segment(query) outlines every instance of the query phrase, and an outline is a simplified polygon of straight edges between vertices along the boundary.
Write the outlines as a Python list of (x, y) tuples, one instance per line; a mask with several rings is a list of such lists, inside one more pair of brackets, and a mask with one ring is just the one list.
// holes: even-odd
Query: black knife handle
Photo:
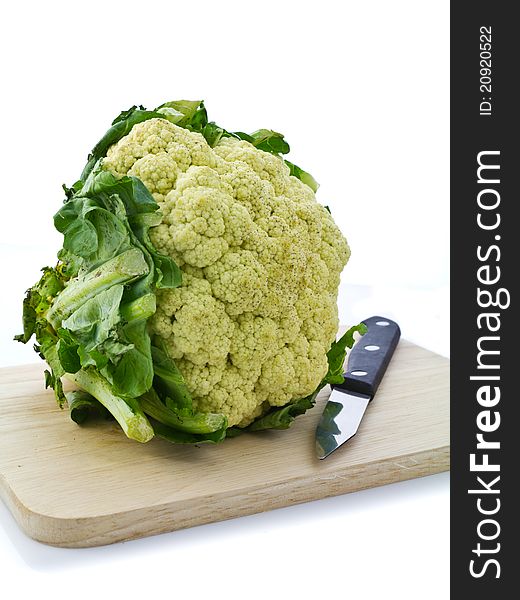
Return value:
[(400, 338), (400, 327), (393, 321), (385, 317), (375, 316), (362, 321), (367, 325), (368, 330), (354, 346), (349, 355), (347, 365), (344, 382), (333, 387), (364, 394), (374, 397)]

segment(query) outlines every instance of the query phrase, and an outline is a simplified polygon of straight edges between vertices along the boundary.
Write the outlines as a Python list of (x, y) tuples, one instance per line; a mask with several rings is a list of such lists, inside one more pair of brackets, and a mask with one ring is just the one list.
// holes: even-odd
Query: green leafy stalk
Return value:
[(140, 404), (144, 412), (163, 424), (180, 431), (203, 434), (215, 432), (226, 428), (227, 422), (226, 418), (223, 414), (207, 413), (188, 413), (187, 411), (183, 413), (175, 412), (162, 403), (158, 395), (153, 388), (140, 397)]
[(156, 336), (153, 343), (152, 350), (152, 355), (155, 375), (154, 382), (154, 386), (164, 400), (167, 407), (176, 412), (192, 411), (192, 398), (187, 386), (182, 375), (172, 359), (168, 355), (164, 342), (160, 338)]
[(156, 311), (156, 297), (154, 293), (149, 293), (125, 304), (120, 305), (120, 311), (122, 319), (128, 322), (140, 321), (141, 320), (146, 320), (152, 316)]
[(141, 251), (134, 247), (117, 256), (103, 264), (98, 268), (71, 282), (59, 295), (47, 314), (47, 320), (56, 329), (61, 326), (62, 322), (79, 309), (85, 310), (84, 304), (109, 288), (117, 284), (128, 283), (148, 272), (148, 267)]
[(314, 406), (315, 400), (321, 388), (320, 386), (313, 394), (301, 399), (292, 402), (284, 407), (271, 410), (263, 416), (257, 419), (246, 428), (249, 431), (258, 431), (268, 429), (287, 429), (293, 422), (296, 417), (305, 413), (306, 411)]
[(355, 342), (355, 332), (362, 336), (367, 332), (367, 327), (362, 321), (361, 323), (348, 329), (339, 340), (333, 343), (327, 355), (329, 369), (322, 382), (322, 387), (328, 384), (341, 384), (344, 380), (344, 371), (343, 367), (346, 358), (347, 350), (352, 348)]
[(318, 190), (319, 185), (312, 175), (286, 159), (285, 158), (285, 162), (289, 168), (290, 174), (300, 180), (309, 187), (315, 192)]
[(93, 417), (103, 417), (107, 419), (111, 417), (111, 413), (97, 400), (93, 396), (82, 390), (75, 390), (65, 394), (70, 413), (71, 419), (78, 424), (82, 424)]
[(81, 370), (74, 374), (67, 374), (66, 377), (78, 385), (89, 394), (98, 400), (115, 418), (125, 433), (129, 438), (143, 443), (148, 441), (153, 438), (154, 433), (153, 429), (141, 408), (138, 402), (133, 399), (124, 399), (115, 395), (112, 388), (109, 384), (100, 374), (93, 370)]
[(230, 429), (223, 428), (211, 433), (201, 434), (194, 434), (185, 432), (168, 426), (151, 418), (150, 421), (156, 435), (172, 443), (181, 444), (216, 444), (222, 442), (225, 438)]
[(259, 149), (274, 154), (287, 154), (290, 150), (290, 146), (284, 138), (283, 134), (267, 129), (260, 129), (251, 134), (247, 134), (243, 132), (234, 132), (232, 135), (249, 142)]
[[(148, 229), (161, 221), (157, 203), (138, 178), (125, 177), (118, 180), (95, 164), (85, 181), (68, 188), (66, 201), (54, 218), (55, 226), (64, 236), (63, 247), (58, 254), (60, 261), (55, 269), (46, 268), (40, 281), (28, 291), (24, 301), (23, 318), (24, 332), (15, 338), (25, 343), (35, 334), (38, 343), (35, 348), (51, 367), (46, 376), (46, 385), (53, 387), (58, 403), (62, 406), (65, 399), (60, 379), (66, 374), (111, 412), (128, 436), (144, 442), (154, 434), (136, 398), (152, 388), (154, 373), (150, 338), (146, 321), (154, 314), (156, 307), (155, 291), (159, 287), (175, 287), (181, 283), (181, 270), (170, 258), (157, 252), (149, 238)], [(83, 395), (80, 402), (75, 398), (71, 416), (78, 421), (90, 417), (89, 403)], [(117, 131), (126, 131), (125, 126), (119, 125)]]

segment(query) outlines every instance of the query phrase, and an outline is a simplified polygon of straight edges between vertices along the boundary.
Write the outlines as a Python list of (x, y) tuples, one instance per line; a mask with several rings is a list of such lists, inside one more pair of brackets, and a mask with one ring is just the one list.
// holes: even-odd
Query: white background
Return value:
[[(351, 323), (376, 313), (397, 319), (405, 337), (448, 356), (449, 104), (449, 5), (448, 1), (284, 1), (114, 2), (21, 2), (4, 7), (0, 35), (2, 70), (0, 165), (2, 169), (0, 255), (3, 278), (0, 318), (0, 366), (36, 361), (33, 349), (9, 341), (20, 329), (20, 303), (24, 290), (37, 279), (40, 266), (53, 263), (61, 238), (53, 231), (51, 217), (62, 201), (61, 184), (77, 180), (87, 153), (117, 114), (134, 103), (152, 107), (171, 98), (205, 98), (210, 117), (230, 130), (273, 129), (284, 132), (293, 149), (289, 158), (311, 172), (321, 184), (317, 199), (328, 205), (352, 247), (352, 258), (344, 273), (339, 302), (342, 322)], [(131, 598), (160, 593), (173, 597), (270, 598), (448, 598), (448, 474), (444, 474), (249, 517), (100, 549), (68, 550), (49, 548), (26, 538), (0, 503), (0, 575), (4, 591), (12, 584), (18, 598), (33, 593), (42, 598), (103, 598), (115, 593)]]

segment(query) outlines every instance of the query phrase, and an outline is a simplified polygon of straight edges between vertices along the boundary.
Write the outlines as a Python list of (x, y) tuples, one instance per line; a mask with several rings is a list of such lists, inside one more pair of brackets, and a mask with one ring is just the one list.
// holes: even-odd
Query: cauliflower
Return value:
[(154, 118), (135, 125), (129, 134), (109, 148), (102, 165), (116, 176), (137, 175), (157, 200), (162, 213), (162, 222), (150, 230), (150, 238), (157, 249), (172, 258), (183, 271), (181, 287), (162, 290), (157, 297), (157, 311), (150, 321), (150, 332), (162, 338), (171, 357), (175, 359), (198, 410), (226, 414), (229, 425), (247, 426), (260, 414), (271, 406), (281, 406), (312, 393), (328, 371), (327, 354), (338, 330), (337, 295), (340, 274), (350, 255), (349, 247), (329, 212), (316, 201), (313, 191), (300, 180), (290, 175), (289, 168), (281, 158), (257, 148), (247, 141), (224, 136), (212, 149), (200, 133), (189, 131), (164, 119)]
[[(23, 308), (24, 333), (16, 338), (25, 343), (35, 334), (38, 344), (35, 348), (49, 365), (45, 383), (53, 388), (60, 407), (67, 401), (72, 419), (79, 424), (96, 411), (109, 410), (129, 437), (144, 443), (156, 435), (177, 443), (219, 442), (247, 429), (287, 428), (295, 417), (313, 406), (318, 391), (328, 383), (341, 383), (346, 348), (353, 344), (353, 331), (363, 332), (362, 324), (335, 341), (338, 325), (337, 298), (340, 275), (351, 252), (328, 209), (315, 201), (317, 185), (312, 176), (283, 157), (290, 148), (280, 133), (263, 129), (250, 134), (228, 132), (209, 120), (202, 101), (173, 101), (150, 111), (135, 106), (119, 115), (93, 149), (79, 181), (66, 190), (67, 198), (53, 220), (64, 239), (56, 268), (46, 267), (42, 279), (28, 291)], [(61, 377), (74, 381), (81, 389), (64, 397)]]

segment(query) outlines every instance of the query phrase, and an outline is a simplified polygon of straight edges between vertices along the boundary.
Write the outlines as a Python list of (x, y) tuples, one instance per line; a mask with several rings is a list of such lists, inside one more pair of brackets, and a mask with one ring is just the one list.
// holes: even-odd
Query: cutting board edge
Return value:
[(450, 470), (450, 445), (432, 449), (362, 464), (358, 467), (350, 465), (336, 472), (317, 472), (307, 477), (297, 477), (267, 488), (261, 485), (214, 495), (198, 496), (190, 501), (182, 500), (140, 508), (130, 511), (80, 518), (45, 515), (34, 511), (24, 505), (10, 486), (4, 476), (0, 474), (0, 497), (6, 505), (23, 531), (32, 539), (48, 545), (67, 548), (81, 548), (101, 546), (174, 531), (196, 526), (255, 514), (306, 502), (349, 493)]

